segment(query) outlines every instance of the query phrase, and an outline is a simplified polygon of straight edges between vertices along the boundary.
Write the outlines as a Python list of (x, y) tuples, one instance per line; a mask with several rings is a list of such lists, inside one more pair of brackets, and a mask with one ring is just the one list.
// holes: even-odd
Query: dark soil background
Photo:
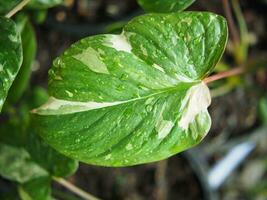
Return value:
[[(257, 108), (258, 100), (262, 93), (267, 91), (267, 72), (259, 69), (259, 72), (244, 76), (243, 83), (228, 93), (213, 99), (210, 110), (213, 121), (212, 129), (202, 143), (191, 152), (176, 155), (165, 161), (145, 165), (123, 168), (105, 168), (81, 164), (77, 173), (68, 179), (73, 183), (88, 192), (102, 199), (149, 200), (155, 199), (186, 200), (215, 199), (235, 200), (242, 199), (259, 199), (249, 193), (250, 189), (244, 182), (249, 174), (253, 173), (260, 168), (251, 167), (251, 172), (247, 167), (266, 155), (267, 141), (250, 156), (226, 182), (224, 186), (218, 191), (211, 191), (205, 183), (206, 179), (205, 175), (210, 167), (226, 153), (221, 149), (230, 141), (234, 141), (241, 137), (249, 136), (252, 130), (258, 127), (260, 123), (257, 114)], [(30, 84), (47, 87), (48, 69), (52, 66), (52, 61), (74, 42), (86, 36), (111, 31), (121, 30), (119, 26), (133, 17), (144, 13), (137, 4), (135, 0), (125, 0), (121, 1), (115, 0), (65, 0), (66, 6), (57, 7), (49, 10), (46, 20), (43, 24), (35, 26), (37, 32), (38, 46), (38, 54), (34, 66), (34, 71)], [(240, 0), (242, 10), (246, 20), (248, 28), (255, 41), (249, 50), (249, 59), (267, 58), (267, 3), (259, 0)], [(189, 10), (209, 11), (224, 15), (222, 4), (220, 0), (198, 0)], [(57, 199), (65, 199), (57, 191), (69, 192), (59, 185), (54, 184), (54, 193)], [(226, 51), (223, 60), (234, 67), (235, 63), (230, 53)], [(267, 178), (267, 174), (264, 171), (258, 181), (262, 181)], [(194, 159), (198, 159), (197, 165)], [(261, 199), (267, 199), (267, 196)]]

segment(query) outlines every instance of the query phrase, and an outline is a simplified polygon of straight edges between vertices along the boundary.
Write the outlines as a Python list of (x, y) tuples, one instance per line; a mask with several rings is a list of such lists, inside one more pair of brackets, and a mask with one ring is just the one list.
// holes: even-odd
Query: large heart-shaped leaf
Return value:
[(184, 12), (169, 14), (151, 14), (137, 17), (125, 26), (121, 35), (106, 34), (85, 38), (71, 46), (62, 56), (56, 59), (50, 72), (49, 88), (50, 98), (48, 102), (39, 108), (33, 111), (37, 130), (48, 143), (64, 154), (87, 163), (108, 166), (125, 166), (161, 160), (197, 144), (208, 132), (211, 122), (207, 109), (210, 103), (210, 97), (209, 88), (200, 80), (210, 73), (223, 53), (227, 39), (227, 25), (225, 19), (212, 13)]
[(7, 18), (1, 17), (0, 18), (0, 112), (1, 110), (4, 102), (7, 96), (8, 92), (8, 91), (14, 80), (17, 74), (22, 63), (22, 48), (20, 35), (17, 30), (16, 25), (13, 21)]
[(191, 5), (195, 0), (138, 0), (138, 2), (143, 9), (149, 12), (159, 12), (164, 13), (181, 11), (185, 9)]

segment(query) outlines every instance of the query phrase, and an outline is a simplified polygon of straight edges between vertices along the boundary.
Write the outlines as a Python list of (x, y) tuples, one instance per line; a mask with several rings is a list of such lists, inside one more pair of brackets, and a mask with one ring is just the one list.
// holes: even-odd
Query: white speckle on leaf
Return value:
[(119, 51), (124, 51), (130, 53), (131, 53), (132, 47), (128, 40), (123, 33), (119, 35), (108, 35), (107, 38), (106, 43), (105, 45), (113, 48)]
[(158, 65), (154, 63), (152, 66), (157, 69), (163, 72), (165, 72), (163, 68)]
[(156, 129), (158, 133), (158, 138), (161, 139), (165, 138), (170, 132), (174, 125), (175, 124), (171, 121), (164, 120), (160, 120), (157, 125), (156, 128)]
[(132, 144), (130, 142), (128, 145), (127, 143), (126, 150), (132, 150), (133, 148)]
[(106, 65), (105, 64), (100, 58), (100, 56), (98, 52), (92, 48), (88, 47), (90, 48), (88, 48), (79, 54), (73, 56), (74, 58), (78, 60), (84, 64), (89, 67), (89, 69), (95, 72), (100, 73), (109, 74), (109, 72)]
[(105, 156), (105, 160), (109, 160), (111, 158), (111, 154), (109, 154)]
[(161, 111), (160, 112), (159, 117), (156, 123), (155, 128), (158, 133), (158, 138), (161, 139), (165, 138), (171, 131), (174, 125), (175, 124), (171, 121), (163, 119), (163, 113), (166, 106), (166, 105), (165, 103), (162, 107)]
[(172, 36), (171, 38), (173, 45), (177, 45), (177, 37), (176, 36)]
[(175, 77), (179, 80), (183, 82), (193, 82), (193, 80), (183, 75), (177, 74), (175, 74)]
[(173, 2), (170, 6), (170, 10), (172, 10), (173, 9), (177, 2)]
[(178, 124), (182, 129), (187, 130), (189, 126), (190, 123), (194, 121), (195, 117), (200, 113), (204, 111), (207, 111), (207, 109), (211, 102), (211, 98), (209, 89), (203, 82), (192, 87), (188, 90), (186, 95), (183, 101), (182, 102), (181, 107), (182, 115), (178, 123)]
[(154, 100), (154, 98), (152, 97), (150, 98), (148, 98), (145, 102), (146, 106), (147, 105), (151, 104)]
[(141, 50), (143, 54), (143, 55), (148, 56), (148, 53), (146, 48), (142, 45), (141, 46)]
[(8, 69), (6, 71), (8, 75), (10, 80), (14, 80), (15, 76), (16, 75), (13, 75), (11, 71)]
[(18, 38), (16, 34), (11, 34), (7, 37), (11, 40), (9, 41), (16, 42), (18, 41)]
[(181, 22), (183, 22), (187, 23), (188, 26), (190, 26), (192, 22), (192, 19), (188, 17), (181, 20)]
[(56, 75), (55, 77), (54, 75), (54, 79), (57, 80), (63, 80), (61, 76)]
[(69, 97), (73, 97), (73, 93), (67, 90), (65, 92), (67, 93)]

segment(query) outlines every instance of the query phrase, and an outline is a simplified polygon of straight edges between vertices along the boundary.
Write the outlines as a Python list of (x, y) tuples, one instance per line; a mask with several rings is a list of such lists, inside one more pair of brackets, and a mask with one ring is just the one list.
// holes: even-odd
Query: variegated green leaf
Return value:
[(22, 48), (21, 39), (20, 35), (17, 30), (16, 25), (13, 21), (7, 18), (1, 17), (0, 18), (0, 112), (1, 110), (8, 93), (8, 91), (14, 80), (17, 74), (22, 63)]
[(143, 9), (149, 12), (157, 12), (164, 13), (181, 11), (185, 9), (191, 5), (195, 0), (138, 0), (138, 2)]
[(61, 56), (54, 61), (53, 67), (50, 71), (49, 88), (50, 98), (48, 102), (39, 108), (33, 111), (37, 130), (46, 141), (63, 154), (90, 164), (109, 166), (124, 166), (157, 161), (168, 157), (195, 145), (206, 135), (210, 127), (211, 121), (207, 109), (210, 103), (210, 96), (209, 89), (201, 80), (211, 72), (223, 53), (227, 39), (227, 25), (225, 19), (212, 13), (185, 12), (169, 14), (151, 14), (138, 17), (127, 24), (120, 35), (105, 34), (86, 38), (74, 44)]
[(21, 31), (21, 36), (23, 52), (23, 62), (15, 80), (14, 80), (13, 84), (10, 89), (8, 96), (7, 101), (11, 103), (15, 103), (22, 95), (28, 85), (31, 73), (31, 67), (34, 60), (37, 48), (35, 32), (29, 20), (26, 17), (26, 20), (20, 20), (23, 22), (17, 22), (17, 24), (19, 24), (24, 23), (24, 24)]

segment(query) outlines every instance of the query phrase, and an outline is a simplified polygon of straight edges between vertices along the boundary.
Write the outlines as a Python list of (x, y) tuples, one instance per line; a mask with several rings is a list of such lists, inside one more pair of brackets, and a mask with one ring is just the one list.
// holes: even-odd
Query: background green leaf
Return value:
[(16, 26), (16, 24), (11, 20), (7, 18), (1, 17), (0, 18), (0, 36), (1, 34), (0, 41), (0, 89), (1, 87), (0, 94), (0, 112), (7, 96), (9, 90), (17, 74), (22, 63), (22, 49), (21, 38)]
[(48, 174), (46, 171), (31, 160), (30, 157), (29, 153), (22, 148), (18, 147), (16, 147), (4, 144), (5, 143), (0, 143), (0, 174), (6, 178), (20, 183), (24, 183), (32, 179), (42, 176), (47, 176)]
[(26, 183), (20, 185), (18, 190), (19, 192), (19, 194), (22, 200), (50, 200), (54, 199), (51, 196), (51, 180), (49, 176), (44, 176), (46, 177), (42, 177), (34, 179)]
[(45, 9), (53, 7), (59, 5), (63, 3), (63, 0), (31, 0), (31, 1), (28, 5), (29, 8), (36, 9)]
[(22, 22), (26, 24), (22, 28), (21, 36), (23, 52), (23, 62), (18, 74), (15, 80), (10, 89), (8, 96), (8, 100), (10, 103), (14, 103), (20, 98), (27, 87), (30, 79), (31, 71), (31, 67), (35, 57), (37, 48), (35, 32), (31, 24), (27, 18), (25, 23), (24, 21)]
[(210, 102), (210, 96), (208, 88), (201, 81), (213, 68), (223, 53), (227, 39), (227, 27), (225, 19), (212, 13), (185, 12), (169, 14), (151, 14), (137, 17), (125, 26), (121, 35), (106, 34), (85, 38), (71, 46), (63, 55), (55, 60), (52, 68), (49, 73), (49, 101), (39, 109), (32, 111), (36, 114), (34, 118), (37, 132), (52, 146), (64, 154), (87, 163), (108, 166), (124, 166), (157, 161), (168, 157), (195, 145), (205, 136), (209, 129), (211, 123), (207, 108)]
[(0, 126), (0, 175), (8, 179), (20, 183), (19, 188), (19, 193), (22, 199), (51, 199), (50, 181), (52, 176), (61, 177), (72, 175), (77, 169), (79, 163), (60, 154), (43, 142), (37, 134), (33, 131), (29, 114), (29, 110), (33, 107), (41, 104), (47, 100), (47, 95), (43, 89), (35, 88), (28, 93), (22, 100), (17, 111), (8, 115), (7, 119), (1, 121)]
[(20, 2), (20, 0), (1, 0), (0, 3), (0, 15), (4, 15), (6, 14)]
[(148, 12), (157, 12), (162, 13), (175, 12), (184, 10), (192, 4), (195, 0), (138, 0), (138, 2), (143, 9)]

